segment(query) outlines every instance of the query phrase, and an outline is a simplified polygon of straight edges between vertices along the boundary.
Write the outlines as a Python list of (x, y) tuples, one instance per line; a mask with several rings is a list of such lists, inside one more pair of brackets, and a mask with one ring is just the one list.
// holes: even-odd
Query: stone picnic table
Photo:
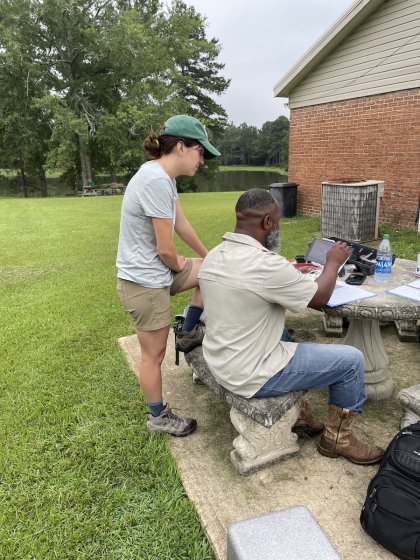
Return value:
[(378, 295), (374, 297), (349, 303), (335, 307), (324, 307), (324, 325), (327, 336), (342, 336), (342, 321), (345, 316), (349, 321), (349, 327), (343, 343), (356, 347), (365, 355), (365, 383), (368, 400), (373, 404), (379, 404), (391, 398), (393, 387), (393, 381), (387, 367), (389, 362), (380, 331), (380, 322), (394, 321), (400, 341), (407, 342), (418, 342), (418, 321), (420, 317), (420, 303), (409, 299), (386, 293), (390, 289), (415, 280), (415, 261), (397, 258), (392, 268), (391, 280), (387, 283), (379, 283), (374, 281), (374, 276), (368, 276), (361, 287)]
[(112, 195), (119, 194), (124, 194), (126, 187), (125, 185), (121, 183), (117, 183), (113, 182), (114, 183), (102, 184), (100, 188), (96, 188), (98, 194)]
[(89, 185), (86, 185), (82, 187), (82, 191), (78, 191), (78, 196), (83, 196), (81, 197), (88, 196), (97, 196), (98, 194), (95, 188)]
[(121, 183), (110, 183), (106, 184), (102, 184), (101, 186), (90, 185), (86, 185), (82, 187), (82, 191), (78, 191), (78, 196), (87, 196), (110, 195), (115, 195), (124, 194), (126, 189), (125, 185)]

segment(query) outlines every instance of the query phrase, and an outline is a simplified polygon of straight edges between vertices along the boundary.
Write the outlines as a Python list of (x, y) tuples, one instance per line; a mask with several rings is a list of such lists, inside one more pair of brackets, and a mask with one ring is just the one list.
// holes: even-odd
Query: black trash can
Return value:
[(281, 216), (286, 218), (295, 217), (297, 212), (297, 188), (299, 185), (295, 183), (273, 183), (269, 185), (269, 191), (275, 199), (279, 202), (281, 210)]

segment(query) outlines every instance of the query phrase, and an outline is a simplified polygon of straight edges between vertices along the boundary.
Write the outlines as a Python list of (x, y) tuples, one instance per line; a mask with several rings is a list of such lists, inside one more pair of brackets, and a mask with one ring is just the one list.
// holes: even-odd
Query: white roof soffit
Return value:
[(278, 81), (274, 87), (274, 97), (288, 97), (291, 91), (317, 66), (352, 32), (372, 13), (387, 0), (355, 0), (349, 7), (303, 55), (285, 75)]

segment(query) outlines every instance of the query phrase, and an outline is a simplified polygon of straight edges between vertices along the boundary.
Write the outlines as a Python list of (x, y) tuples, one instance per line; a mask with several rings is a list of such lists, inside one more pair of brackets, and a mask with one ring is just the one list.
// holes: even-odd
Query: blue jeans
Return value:
[[(363, 412), (361, 407), (366, 398), (364, 382), (364, 373), (365, 367), (363, 354), (353, 346), (327, 344), (299, 343), (294, 356), (282, 370), (272, 376), (254, 396), (256, 398), (276, 397), (294, 390), (308, 390), (317, 389), (328, 386), (330, 391), (329, 403), (352, 411)], [(287, 338), (283, 332), (282, 340)]]
[(281, 339), (279, 340), (286, 342), (291, 342), (292, 340), (291, 336), (287, 328), (285, 326), (283, 332)]

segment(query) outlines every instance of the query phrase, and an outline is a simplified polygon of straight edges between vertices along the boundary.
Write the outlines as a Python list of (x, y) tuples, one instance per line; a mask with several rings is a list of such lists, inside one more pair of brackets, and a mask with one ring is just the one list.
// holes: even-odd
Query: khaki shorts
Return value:
[(127, 280), (118, 278), (117, 289), (119, 297), (123, 306), (132, 316), (135, 326), (138, 331), (153, 331), (166, 327), (171, 324), (172, 317), (171, 315), (170, 296), (174, 295), (178, 293), (190, 275), (192, 269), (193, 263), (192, 259), (187, 259), (187, 263), (181, 272), (174, 273), (172, 285), (162, 288), (148, 288)]

